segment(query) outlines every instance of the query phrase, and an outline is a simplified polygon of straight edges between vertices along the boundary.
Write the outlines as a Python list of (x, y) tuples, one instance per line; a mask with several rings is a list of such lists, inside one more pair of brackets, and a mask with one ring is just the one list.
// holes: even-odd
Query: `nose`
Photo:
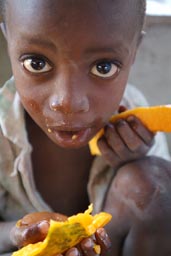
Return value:
[[(64, 98), (61, 98), (57, 95), (54, 95), (50, 101), (50, 106), (51, 110), (55, 111), (59, 111), (65, 114), (77, 113), (82, 112), (88, 112), (89, 108), (89, 106), (88, 99), (86, 97), (80, 98), (80, 97), (76, 99), (75, 97), (71, 99), (72, 98), (68, 99), (63, 97)], [(72, 97), (71, 95), (70, 97)]]
[(50, 98), (50, 108), (51, 110), (60, 112), (66, 114), (70, 114), (88, 112), (89, 110), (89, 101), (88, 97), (82, 88), (79, 88), (79, 85), (76, 83), (74, 83), (74, 85), (70, 82), (65, 84), (63, 79), (62, 83), (63, 82), (62, 84), (58, 84), (54, 87), (56, 87), (55, 92), (53, 92), (53, 94)]

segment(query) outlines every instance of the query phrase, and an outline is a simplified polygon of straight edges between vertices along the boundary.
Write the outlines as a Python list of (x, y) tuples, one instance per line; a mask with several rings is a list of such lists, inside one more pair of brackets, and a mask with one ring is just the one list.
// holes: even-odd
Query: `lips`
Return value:
[(70, 139), (74, 140), (79, 139), (83, 136), (87, 129), (85, 129), (87, 128), (75, 131), (56, 131), (60, 137), (67, 138), (65, 139)]
[(84, 145), (87, 144), (91, 137), (91, 128), (89, 127), (48, 127), (48, 133), (53, 137), (53, 141), (54, 140), (63, 147), (79, 147)]

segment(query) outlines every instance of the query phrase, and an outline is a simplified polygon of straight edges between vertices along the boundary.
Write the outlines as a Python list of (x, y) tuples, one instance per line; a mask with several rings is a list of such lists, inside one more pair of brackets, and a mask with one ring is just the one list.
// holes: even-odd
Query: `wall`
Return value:
[[(136, 85), (145, 95), (148, 100), (150, 105), (171, 104), (171, 17), (148, 17), (147, 22), (146, 29), (146, 35), (138, 51), (136, 60), (132, 68), (129, 80), (132, 84)], [(170, 150), (171, 152), (171, 134), (167, 134)]]
[(9, 78), (11, 74), (10, 63), (7, 55), (6, 44), (6, 43), (1, 32), (0, 33), (0, 85), (1, 85)]

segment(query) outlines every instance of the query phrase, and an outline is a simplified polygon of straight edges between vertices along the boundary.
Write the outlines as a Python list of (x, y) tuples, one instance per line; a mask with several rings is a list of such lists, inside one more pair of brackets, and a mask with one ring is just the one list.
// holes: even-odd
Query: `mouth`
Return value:
[(67, 127), (63, 128), (58, 127), (56, 128), (52, 127), (51, 129), (49, 126), (48, 131), (48, 132), (58, 143), (59, 144), (63, 147), (79, 147), (87, 144), (91, 137), (91, 128), (88, 127), (84, 128), (71, 128)]

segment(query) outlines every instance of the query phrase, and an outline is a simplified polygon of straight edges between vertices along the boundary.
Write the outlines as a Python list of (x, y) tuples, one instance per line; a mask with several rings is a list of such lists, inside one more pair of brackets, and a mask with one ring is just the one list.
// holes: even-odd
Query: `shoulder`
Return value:
[(15, 85), (13, 77), (7, 81), (1, 88), (0, 86), (0, 116), (2, 115), (4, 111), (5, 111), (10, 107), (12, 102), (13, 102), (16, 92)]
[(14, 94), (16, 91), (14, 78), (13, 76), (2, 85), (0, 85), (0, 96), (2, 97), (3, 94), (7, 91), (12, 94)]
[(121, 103), (122, 104), (128, 108), (129, 109), (130, 109), (140, 106), (148, 106), (148, 103), (145, 97), (141, 91), (137, 88), (134, 86), (130, 84), (127, 84), (127, 86), (124, 93)]

